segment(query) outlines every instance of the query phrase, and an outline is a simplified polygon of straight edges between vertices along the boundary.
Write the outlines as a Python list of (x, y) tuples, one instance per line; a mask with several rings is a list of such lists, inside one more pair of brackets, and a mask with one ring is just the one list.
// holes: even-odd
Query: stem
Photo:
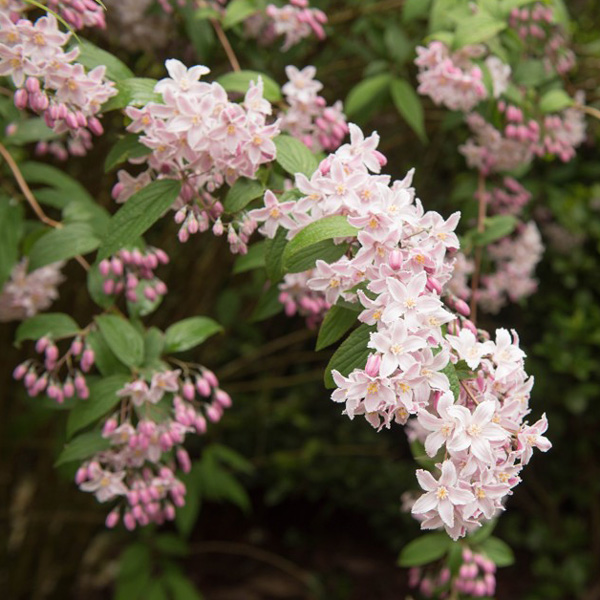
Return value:
[[(477, 246), (475, 250), (475, 269), (473, 274), (471, 292), (471, 312), (470, 319), (476, 325), (477, 313), (477, 303), (476, 294), (479, 287), (481, 271), (481, 266), (483, 254), (483, 246)], [(487, 201), (486, 196), (485, 176), (479, 171), (477, 195), (478, 199), (478, 209), (477, 232), (482, 233), (485, 228), (486, 206)]]
[(21, 173), (15, 161), (4, 145), (0, 143), (0, 153), (6, 161), (13, 174), (13, 175), (26, 199), (38, 218), (44, 223), (52, 227), (57, 228), (63, 227), (61, 223), (53, 220), (46, 215), (41, 207), (38, 203)]
[(582, 105), (576, 105), (576, 108), (581, 111), (599, 120), (600, 120), (600, 110), (596, 108), (590, 106)]
[(221, 24), (215, 19), (210, 19), (211, 23), (227, 56), (233, 71), (240, 71), (241, 69), (239, 62), (227, 37), (225, 33), (222, 28)]
[[(62, 223), (54, 220), (47, 216), (35, 198), (13, 157), (2, 143), (0, 143), (0, 153), (7, 163), (21, 191), (29, 204), (40, 221), (53, 228), (63, 228)], [(81, 266), (88, 272), (90, 268), (89, 263), (81, 256), (74, 257)]]

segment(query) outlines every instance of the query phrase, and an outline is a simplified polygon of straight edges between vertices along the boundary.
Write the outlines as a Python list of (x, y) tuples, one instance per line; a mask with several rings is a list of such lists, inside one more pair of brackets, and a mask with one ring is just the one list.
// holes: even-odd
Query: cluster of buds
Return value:
[(528, 204), (531, 199), (531, 193), (515, 179), (507, 176), (503, 178), (501, 186), (493, 187), (489, 192), (485, 192), (487, 195), (486, 201), (494, 214), (503, 214), (516, 215), (521, 213), (524, 207)]
[(59, 134), (67, 133), (70, 137), (70, 147), (75, 154), (84, 154), (90, 144), (91, 134), (99, 135), (104, 131), (97, 116), (103, 103), (118, 93), (113, 83), (105, 79), (106, 66), (99, 66), (86, 73), (83, 65), (75, 62), (79, 54), (78, 46), (65, 53), (65, 47), (71, 34), (60, 32), (55, 16), (49, 15), (37, 19), (34, 23), (26, 19), (20, 19), (14, 23), (0, 7), (0, 75), (11, 76), (17, 89), (14, 96), (15, 105), (20, 109), (28, 108), (44, 117), (46, 124)]
[[(58, 346), (51, 338), (45, 336), (36, 341), (35, 348), (38, 353), (44, 355), (43, 361), (28, 360), (16, 367), (13, 374), (15, 380), (23, 380), (27, 392), (30, 397), (35, 397), (44, 392), (50, 398), (61, 404), (67, 399), (75, 397), (85, 400), (89, 397), (89, 390), (83, 373), (88, 373), (94, 365), (95, 359), (94, 351), (86, 345), (85, 340), (78, 336), (74, 338), (67, 352), (61, 358)], [(63, 382), (60, 372), (63, 366), (66, 366), (68, 373)]]
[(63, 262), (54, 263), (28, 273), (28, 259), (23, 259), (13, 267), (10, 278), (4, 285), (0, 293), (0, 322), (25, 319), (33, 316), (39, 312), (49, 308), (54, 300), (58, 299), (58, 286), (65, 280), (60, 270), (64, 266)]
[(205, 434), (208, 421), (215, 423), (220, 420), (225, 409), (231, 406), (231, 397), (220, 388), (215, 374), (203, 366), (186, 367), (184, 376), (180, 370), (154, 372), (149, 383), (141, 377), (127, 384), (115, 394), (121, 399), (120, 409), (106, 420), (102, 429), (102, 436), (111, 443), (108, 449), (99, 452), (81, 466), (76, 475), (76, 482), (81, 490), (93, 493), (99, 502), (120, 501), (105, 520), (108, 527), (114, 527), (121, 519), (128, 530), (151, 522), (160, 523), (175, 518), (175, 508), (185, 505), (185, 485), (174, 475), (178, 465), (183, 472), (189, 472), (192, 463), (183, 445), (187, 434)]
[(464, 548), (462, 552), (462, 561), (457, 576), (453, 578), (449, 568), (445, 565), (429, 567), (425, 569), (413, 568), (409, 570), (409, 586), (419, 590), (420, 594), (426, 598), (453, 598), (457, 593), (476, 598), (492, 597), (495, 592), (496, 584), (495, 574), (496, 568), (495, 563), (483, 554), (474, 552), (468, 548)]
[(327, 17), (323, 11), (309, 7), (309, 0), (292, 0), (281, 8), (273, 4), (268, 5), (265, 12), (268, 18), (265, 35), (271, 39), (278, 36), (284, 36), (284, 43), (281, 50), (285, 51), (297, 44), (303, 39), (307, 38), (314, 34), (319, 40), (323, 40), (326, 36), (323, 26), (327, 21)]
[(290, 274), (286, 275), (284, 282), (279, 285), (280, 293), (278, 297), (279, 302), (283, 304), (285, 313), (288, 317), (298, 314), (306, 319), (307, 326), (311, 329), (315, 328), (322, 320), (323, 316), (331, 306), (320, 292), (316, 292), (308, 288), (307, 282), (313, 277), (313, 270), (304, 273)]
[(109, 259), (102, 260), (99, 265), (99, 271), (104, 279), (102, 288), (106, 295), (117, 295), (124, 291), (128, 301), (134, 303), (139, 300), (139, 294), (141, 290), (146, 299), (153, 301), (167, 293), (167, 287), (165, 283), (156, 277), (154, 272), (159, 265), (168, 263), (169, 259), (166, 253), (160, 249), (152, 248), (142, 251), (136, 248), (132, 250), (123, 249)]
[(563, 76), (575, 66), (575, 55), (567, 46), (563, 29), (557, 25), (552, 7), (541, 3), (536, 3), (530, 7), (515, 8), (510, 12), (509, 23), (510, 27), (515, 30), (529, 52), (542, 56), (547, 72), (555, 71)]
[(102, 5), (95, 0), (46, 0), (49, 9), (60, 15), (65, 21), (75, 29), (82, 29), (85, 27), (95, 27), (103, 29), (106, 27), (104, 12)]
[(164, 104), (150, 103), (141, 108), (130, 107), (125, 111), (132, 121), (127, 130), (141, 134), (140, 142), (153, 150), (146, 160), (149, 170), (134, 178), (119, 172), (119, 182), (112, 191), (117, 202), (124, 202), (138, 189), (156, 178), (173, 178), (183, 180), (181, 192), (174, 206), (177, 222), (182, 226), (179, 235), (181, 241), (186, 241), (191, 234), (211, 228), (217, 236), (226, 231), (233, 251), (243, 253), (247, 250), (246, 242), (254, 227), (243, 215), (226, 227), (221, 221), (223, 207), (214, 193), (224, 184), (232, 185), (239, 177), (255, 178), (259, 166), (272, 161), (277, 153), (273, 139), (279, 132), (279, 122), (267, 124), (267, 117), (273, 112), (270, 103), (263, 98), (263, 82), (252, 83), (241, 104), (230, 102), (223, 87), (216, 82), (208, 83), (199, 81), (200, 77), (210, 71), (205, 66), (194, 66), (188, 70), (181, 62), (171, 59), (165, 63), (170, 76), (158, 82), (154, 90), (163, 96)]
[(292, 66), (286, 66), (286, 74), (289, 80), (282, 89), (289, 107), (283, 116), (281, 122), (281, 128), (300, 140), (309, 148), (314, 151), (333, 151), (337, 149), (348, 132), (348, 128), (341, 101), (335, 102), (333, 106), (327, 106), (326, 100), (317, 94), (323, 87), (322, 83), (314, 79), (317, 70), (312, 65), (300, 70)]

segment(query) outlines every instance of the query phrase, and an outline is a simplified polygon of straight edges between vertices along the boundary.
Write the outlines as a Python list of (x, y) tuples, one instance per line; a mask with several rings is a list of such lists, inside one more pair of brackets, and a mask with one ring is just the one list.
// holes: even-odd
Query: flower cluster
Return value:
[(202, 367), (187, 369), (184, 376), (180, 370), (155, 371), (148, 382), (144, 379), (137, 379), (124, 386), (116, 395), (121, 398), (121, 409), (106, 420), (102, 429), (102, 435), (109, 443), (108, 449), (100, 451), (77, 470), (76, 481), (81, 490), (93, 493), (99, 502), (120, 501), (108, 515), (106, 525), (113, 528), (121, 519), (128, 530), (151, 522), (160, 523), (175, 518), (175, 507), (185, 505), (186, 486), (174, 475), (178, 464), (185, 473), (191, 469), (190, 457), (182, 446), (187, 435), (195, 432), (200, 435), (206, 431), (207, 421), (217, 422), (231, 403), (229, 395), (218, 387), (218, 380), (212, 372)]
[(75, 29), (82, 29), (85, 27), (95, 27), (105, 29), (106, 25), (103, 8), (101, 4), (95, 0), (45, 0), (48, 8), (58, 14), (70, 25)]
[(336, 150), (348, 132), (348, 128), (341, 101), (335, 102), (333, 106), (327, 106), (326, 100), (317, 93), (324, 87), (319, 81), (315, 80), (316, 70), (312, 65), (300, 70), (292, 66), (286, 66), (286, 73), (289, 81), (284, 85), (282, 89), (289, 107), (281, 119), (281, 128), (300, 140), (309, 148), (315, 152), (324, 150), (331, 151)]
[(515, 30), (525, 46), (528, 53), (541, 56), (545, 67), (548, 72), (555, 71), (563, 76), (575, 66), (575, 56), (572, 50), (567, 47), (567, 41), (561, 27), (556, 24), (553, 8), (538, 2), (529, 7), (515, 8), (511, 11), (509, 22), (510, 27)]
[(171, 59), (165, 63), (170, 76), (158, 82), (154, 91), (161, 95), (164, 103), (151, 102), (141, 108), (128, 107), (126, 112), (133, 122), (127, 127), (130, 132), (141, 133), (140, 141), (153, 151), (145, 160), (149, 169), (134, 179), (120, 171), (119, 182), (113, 191), (113, 196), (120, 202), (126, 201), (131, 194), (154, 178), (169, 178), (181, 180), (183, 184), (180, 195), (174, 206), (177, 211), (175, 219), (181, 226), (179, 237), (183, 243), (194, 233), (212, 228), (215, 235), (222, 235), (225, 230), (233, 252), (245, 252), (248, 239), (253, 229), (243, 216), (225, 229), (220, 218), (224, 208), (213, 193), (225, 183), (231, 185), (240, 177), (255, 178), (259, 166), (273, 160), (276, 151), (273, 139), (279, 132), (279, 122), (267, 124), (267, 118), (271, 113), (271, 105), (263, 96), (262, 80), (251, 84), (242, 104), (230, 102), (223, 87), (216, 82), (210, 83), (198, 81), (210, 70), (202, 66), (194, 66), (188, 70), (181, 62)]
[(271, 4), (266, 7), (266, 15), (270, 19), (267, 23), (267, 37), (284, 36), (283, 52), (298, 43), (303, 39), (309, 37), (314, 34), (319, 40), (323, 40), (326, 36), (323, 26), (327, 21), (327, 16), (321, 10), (309, 7), (309, 0), (290, 0), (290, 2), (282, 7)]
[(28, 273), (28, 259), (23, 259), (13, 267), (10, 278), (4, 285), (0, 293), (0, 322), (26, 319), (50, 307), (53, 301), (58, 298), (58, 287), (64, 280), (61, 270), (64, 264), (63, 262), (54, 263)]
[[(373, 427), (390, 427), (392, 422), (410, 425), (412, 435), (424, 440), (426, 452), (434, 458), (443, 445), (447, 452), (439, 482), (428, 472), (418, 470), (418, 478), (427, 493), (412, 507), (426, 528), (444, 527), (455, 540), (501, 510), (501, 501), (519, 481), (518, 471), (528, 462), (534, 445), (546, 451), (550, 443), (541, 435), (546, 427), (545, 417), (530, 428), (523, 420), (528, 413), (527, 401), (533, 381), (523, 370), (524, 354), (506, 330), (497, 330), (496, 341), (478, 342), (480, 334), (468, 319), (469, 309), (464, 301), (443, 289), (452, 276), (454, 254), (460, 245), (454, 231), (459, 219), (458, 212), (446, 220), (436, 212), (425, 212), (411, 185), (412, 172), (403, 180), (390, 184), (390, 178), (378, 174), (386, 159), (377, 151), (378, 134), (365, 138), (359, 128), (350, 124), (351, 141), (322, 162), (311, 179), (297, 173), (295, 185), (305, 196), (296, 202), (279, 202), (271, 190), (265, 194), (265, 208), (250, 211), (250, 217), (263, 224), (258, 231), (271, 238), (279, 227), (286, 229), (291, 240), (302, 227), (325, 216), (342, 215), (358, 230), (356, 241), (350, 242), (343, 257), (331, 265), (319, 259), (315, 268), (300, 281), (311, 293), (320, 292), (325, 301), (323, 308), (341, 299), (361, 305), (358, 317), (366, 331), (371, 352), (363, 368), (356, 368), (346, 376), (335, 370), (331, 372), (337, 387), (331, 399), (344, 405), (344, 413), (351, 418), (362, 414)], [(459, 387), (456, 372), (458, 367), (464, 370)], [(287, 278), (283, 285), (287, 288), (293, 283)], [(445, 334), (446, 327), (458, 335)]]
[[(73, 339), (67, 352), (61, 357), (56, 341), (46, 335), (37, 340), (35, 348), (38, 353), (44, 355), (44, 361), (28, 360), (16, 367), (13, 374), (14, 378), (23, 381), (29, 396), (35, 397), (43, 393), (61, 405), (66, 399), (77, 397), (84, 400), (89, 397), (89, 391), (85, 377), (82, 373), (88, 373), (94, 365), (95, 359), (94, 351), (87, 344), (85, 339), (78, 335)], [(68, 372), (63, 381), (61, 372), (64, 366)]]
[(419, 410), (413, 432), (424, 444), (427, 455), (433, 458), (442, 455), (444, 459), (438, 466), (442, 473), (437, 481), (429, 471), (417, 470), (417, 478), (425, 493), (413, 504), (412, 513), (421, 520), (423, 530), (444, 526), (451, 537), (455, 539), (478, 526), (482, 520), (492, 518), (503, 509), (503, 500), (520, 481), (519, 473), (531, 458), (534, 447), (546, 452), (552, 445), (542, 434), (548, 429), (545, 415), (532, 426), (523, 420), (529, 413), (528, 401), (533, 382), (523, 369), (524, 352), (520, 349), (516, 334), (503, 329), (497, 330), (495, 341), (487, 340), (484, 333), (474, 334), (470, 328), (463, 328), (455, 335), (447, 335), (446, 340), (451, 349), (451, 358), (457, 365), (464, 364), (465, 379), (461, 379), (457, 397), (450, 393), (434, 394), (430, 397), (428, 406)]
[[(414, 63), (419, 67), (418, 80), (420, 84), (418, 90), (421, 94), (430, 96), (436, 104), (445, 106), (453, 110), (469, 111), (488, 95), (483, 80), (482, 70), (470, 60), (481, 56), (486, 50), (481, 46), (469, 46), (451, 54), (448, 47), (440, 41), (433, 41), (426, 47), (417, 47), (418, 56)], [(493, 72), (499, 73), (497, 86), (499, 91), (506, 88), (506, 67), (509, 75), (511, 69), (502, 64), (501, 69), (496, 68)]]
[(494, 270), (489, 274), (484, 275), (481, 282), (482, 286), (476, 293), (477, 300), (488, 312), (497, 313), (508, 300), (515, 302), (534, 293), (537, 289), (537, 282), (534, 277), (535, 269), (543, 256), (544, 248), (539, 230), (534, 221), (520, 224), (513, 236), (502, 239), (488, 248), (489, 255), (494, 265)]
[(0, 75), (11, 76), (17, 89), (14, 96), (15, 105), (21, 109), (28, 108), (44, 117), (47, 125), (58, 133), (68, 133), (70, 137), (69, 146), (73, 154), (82, 155), (90, 147), (91, 133), (99, 135), (104, 131), (98, 117), (102, 104), (117, 93), (114, 83), (105, 79), (106, 66), (99, 66), (86, 73), (83, 65), (75, 62), (80, 52), (77, 46), (65, 53), (65, 46), (71, 34), (61, 32), (53, 15), (42, 16), (33, 23), (26, 19), (20, 19), (13, 23), (4, 9), (0, 8)]
[(523, 208), (528, 204), (531, 199), (531, 193), (515, 179), (507, 176), (503, 178), (502, 185), (492, 188), (489, 192), (485, 192), (487, 196), (486, 201), (492, 212), (496, 214), (501, 214), (516, 215), (521, 213)]
[(160, 296), (164, 296), (168, 290), (166, 284), (155, 276), (154, 271), (160, 264), (167, 264), (169, 259), (166, 253), (159, 249), (151, 248), (143, 252), (136, 248), (132, 250), (123, 249), (116, 255), (101, 261), (99, 265), (99, 270), (103, 278), (103, 292), (108, 295), (119, 295), (124, 289), (127, 300), (134, 303), (138, 301), (140, 291), (148, 301), (154, 301)]
[(465, 594), (476, 598), (491, 597), (495, 594), (496, 582), (495, 574), (496, 565), (490, 558), (483, 554), (475, 552), (468, 548), (464, 548), (462, 552), (462, 563), (459, 568), (458, 575), (452, 579), (450, 568), (446, 567), (423, 570), (419, 568), (411, 568), (409, 572), (409, 583), (410, 587), (419, 589), (420, 594), (427, 598), (436, 597), (436, 595), (449, 589), (451, 592)]

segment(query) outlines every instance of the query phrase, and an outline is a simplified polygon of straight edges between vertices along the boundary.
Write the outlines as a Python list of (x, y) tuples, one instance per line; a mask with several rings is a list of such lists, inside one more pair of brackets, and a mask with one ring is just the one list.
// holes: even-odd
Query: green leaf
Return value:
[(545, 93), (540, 100), (540, 110), (544, 113), (555, 113), (574, 105), (574, 101), (564, 89), (554, 89)]
[(116, 88), (119, 93), (115, 96), (111, 97), (106, 103), (102, 105), (102, 112), (105, 113), (114, 110), (122, 109), (128, 106), (142, 107), (151, 102), (162, 103), (163, 101), (162, 96), (153, 91), (157, 81), (149, 78), (134, 78), (122, 79), (116, 83)]
[(20, 121), (17, 125), (16, 130), (6, 137), (6, 142), (13, 145), (24, 145), (30, 143), (55, 139), (60, 136), (47, 126), (44, 119), (35, 117)]
[(120, 390), (129, 382), (130, 378), (123, 374), (118, 374), (91, 381), (89, 384), (90, 395), (88, 399), (84, 401), (79, 401), (70, 412), (67, 422), (67, 438), (71, 438), (75, 433), (93, 423), (101, 417), (105, 415), (110, 411), (119, 403), (120, 398), (115, 394)]
[(482, 543), (491, 536), (494, 530), (497, 523), (497, 519), (493, 519), (493, 520), (485, 522), (482, 526), (475, 530), (471, 533), (469, 533), (467, 538), (470, 544), (478, 544)]
[(164, 351), (165, 343), (165, 336), (162, 331), (155, 327), (151, 327), (146, 332), (144, 339), (144, 366), (149, 367), (159, 361)]
[(282, 168), (290, 174), (302, 173), (310, 178), (316, 170), (318, 166), (318, 161), (308, 148), (302, 142), (288, 135), (280, 135), (274, 139), (277, 152), (275, 160)]
[(440, 372), (446, 375), (448, 379), (450, 384), (450, 388), (454, 396), (455, 401), (458, 401), (460, 392), (460, 384), (454, 364), (452, 362), (448, 362), (448, 363)]
[(485, 228), (483, 232), (474, 232), (472, 239), (474, 244), (478, 246), (486, 246), (501, 238), (505, 237), (511, 234), (517, 226), (518, 221), (513, 215), (497, 215), (485, 219)]
[(51, 231), (40, 238), (35, 242), (29, 253), (29, 270), (31, 271), (52, 263), (72, 258), (79, 255), (84, 255), (97, 249), (101, 241), (95, 236), (91, 227), (86, 223), (72, 223)]
[(169, 353), (186, 351), (199, 345), (207, 339), (215, 334), (223, 331), (222, 327), (212, 319), (200, 316), (185, 319), (170, 326), (165, 333), (165, 352)]
[(306, 271), (314, 267), (318, 259), (330, 264), (337, 261), (347, 252), (348, 244), (336, 244), (331, 240), (324, 240), (318, 243), (302, 249), (292, 257), (288, 261), (285, 266), (287, 273), (297, 273)]
[(67, 225), (71, 223), (84, 223), (91, 228), (95, 236), (100, 238), (104, 236), (110, 219), (110, 215), (106, 209), (99, 204), (90, 202), (82, 199), (77, 199), (67, 203), (62, 212), (63, 220), (63, 224)]
[(444, 556), (450, 549), (452, 542), (450, 538), (444, 533), (428, 533), (412, 541), (404, 547), (400, 554), (398, 561), (399, 566), (404, 567), (416, 567), (428, 564)]
[(226, 12), (222, 22), (223, 28), (226, 30), (241, 22), (251, 15), (257, 12), (258, 10), (255, 4), (250, 0), (234, 0), (228, 4)]
[(264, 192), (264, 188), (261, 183), (255, 180), (251, 180), (246, 178), (239, 178), (234, 184), (227, 193), (224, 203), (225, 210), (229, 213), (236, 213), (242, 210), (252, 201), (262, 196)]
[(461, 20), (459, 23), (455, 33), (454, 46), (457, 49), (470, 45), (478, 44), (486, 41), (495, 36), (508, 27), (506, 20), (498, 19), (482, 12)]
[(282, 100), (280, 89), (278, 84), (266, 74), (255, 71), (247, 70), (227, 73), (221, 76), (216, 80), (226, 91), (245, 94), (249, 87), (251, 80), (257, 84), (259, 77), (263, 79), (264, 97), (270, 102), (274, 103)]
[(145, 600), (141, 595), (144, 591), (151, 578), (152, 559), (151, 558), (150, 547), (140, 542), (129, 545), (119, 558), (119, 568), (117, 576), (115, 595), (114, 600)]
[(283, 310), (283, 304), (278, 300), (280, 292), (277, 285), (274, 285), (265, 291), (259, 299), (257, 304), (250, 318), (250, 322), (258, 322), (268, 318), (277, 314)]
[(229, 447), (219, 444), (212, 444), (204, 451), (210, 453), (220, 461), (235, 470), (247, 474), (251, 474), (254, 470), (254, 466), (244, 457)]
[(187, 542), (177, 535), (170, 533), (165, 533), (156, 537), (155, 542), (155, 547), (160, 552), (172, 556), (182, 557), (189, 554), (189, 550)]
[(515, 68), (512, 77), (514, 84), (530, 87), (537, 87), (554, 76), (548, 73), (542, 60), (531, 59), (520, 61)]
[(185, 537), (189, 537), (195, 525), (201, 506), (201, 495), (202, 491), (201, 484), (201, 462), (195, 462), (192, 467), (189, 473), (178, 476), (186, 487), (186, 501), (184, 506), (177, 509), (176, 513), (175, 524), (179, 532)]
[(23, 212), (22, 207), (18, 204), (12, 204), (10, 200), (5, 197), (0, 197), (0, 290), (8, 278), (19, 257), (19, 246), (20, 240), (23, 234)]
[(357, 322), (357, 316), (356, 312), (347, 309), (340, 306), (334, 305), (330, 309), (325, 316), (320, 328), (316, 345), (316, 351), (321, 350), (336, 342), (343, 337), (346, 332)]
[(28, 319), (20, 324), (17, 329), (15, 337), (15, 343), (18, 348), (23, 340), (37, 340), (44, 336), (48, 336), (55, 340), (64, 338), (73, 337), (80, 332), (80, 328), (76, 322), (68, 315), (61, 313), (47, 313), (37, 315)]
[(388, 90), (392, 77), (389, 73), (384, 73), (367, 78), (363, 80), (351, 89), (344, 103), (345, 111), (348, 117), (359, 115), (368, 109), (371, 104), (379, 97)]
[(172, 593), (173, 600), (202, 600), (202, 596), (196, 589), (192, 581), (180, 572), (172, 570), (164, 574), (164, 581), (166, 585)]
[(432, 0), (406, 0), (403, 5), (402, 14), (402, 18), (403, 22), (408, 23), (422, 17), (426, 17), (430, 9)]
[(423, 108), (419, 97), (413, 88), (407, 81), (399, 79), (394, 79), (391, 84), (391, 91), (392, 99), (398, 111), (408, 124), (424, 143), (427, 139), (425, 128)]
[(100, 431), (93, 431), (78, 436), (66, 445), (62, 451), (54, 464), (55, 467), (67, 463), (75, 461), (80, 461), (88, 458), (98, 452), (110, 448), (110, 441), (103, 438)]
[(117, 166), (125, 162), (131, 158), (139, 158), (147, 155), (151, 153), (151, 149), (139, 142), (139, 135), (130, 133), (120, 138), (111, 149), (106, 157), (104, 165), (105, 174)]
[(503, 541), (495, 537), (490, 537), (481, 544), (481, 549), (488, 557), (491, 560), (499, 567), (504, 567), (512, 565), (515, 561), (513, 552), (509, 546)]
[(71, 200), (81, 199), (94, 203), (95, 201), (81, 184), (63, 171), (59, 169), (46, 164), (33, 161), (29, 161), (20, 165), (21, 172), (26, 181), (30, 184), (43, 184), (51, 186), (61, 191), (64, 191), (66, 196), (65, 205)]
[(121, 362), (110, 348), (102, 335), (97, 331), (91, 331), (86, 338), (86, 343), (90, 345), (95, 355), (95, 365), (102, 375), (109, 376), (116, 374), (121, 374), (130, 375), (130, 368)]
[(104, 339), (117, 358), (126, 365), (132, 367), (139, 367), (143, 363), (144, 355), (144, 341), (142, 335), (135, 329), (131, 323), (124, 318), (114, 315), (101, 315), (94, 318)]
[(325, 217), (308, 225), (298, 232), (292, 240), (287, 245), (283, 253), (282, 260), (284, 269), (289, 270), (295, 257), (308, 248), (326, 240), (330, 240), (338, 238), (355, 237), (358, 233), (358, 229), (349, 224), (346, 217), (342, 215), (332, 215), (334, 216)]
[(79, 38), (79, 45), (80, 52), (77, 58), (77, 62), (80, 63), (89, 70), (101, 65), (106, 66), (106, 77), (111, 80), (118, 81), (135, 77), (134, 73), (119, 59), (110, 53), (99, 48), (87, 40)]
[(233, 270), (233, 274), (239, 274), (263, 267), (265, 266), (265, 259), (266, 243), (264, 240), (250, 245), (246, 255), (241, 255), (236, 259)]
[(114, 214), (110, 220), (107, 234), (99, 251), (97, 260), (101, 260), (113, 254), (122, 248), (134, 242), (154, 224), (171, 206), (177, 197), (181, 187), (180, 182), (168, 179), (164, 179), (153, 182), (135, 194)]
[(324, 380), (326, 388), (331, 389), (336, 387), (331, 372), (333, 370), (339, 371), (342, 375), (346, 376), (356, 368), (364, 367), (371, 351), (367, 346), (370, 339), (370, 335), (374, 328), (365, 324), (361, 324), (356, 330), (354, 330), (335, 352), (326, 367)]
[(265, 240), (266, 247), (265, 254), (265, 265), (268, 278), (273, 283), (280, 281), (284, 273), (282, 263), (283, 253), (288, 243), (287, 236), (287, 230), (282, 227), (278, 227), (274, 238)]

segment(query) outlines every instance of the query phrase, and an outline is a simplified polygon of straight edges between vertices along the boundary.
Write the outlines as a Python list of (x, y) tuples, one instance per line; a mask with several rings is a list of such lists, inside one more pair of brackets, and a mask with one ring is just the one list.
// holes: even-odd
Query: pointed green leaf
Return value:
[(246, 178), (239, 178), (234, 184), (227, 193), (224, 203), (225, 210), (229, 213), (236, 213), (242, 210), (252, 201), (260, 197), (264, 194), (264, 188), (261, 183), (255, 180), (251, 180)]
[(101, 260), (113, 254), (122, 248), (134, 242), (154, 224), (172, 205), (179, 193), (181, 186), (180, 182), (168, 179), (153, 182), (132, 196), (111, 218), (108, 227), (108, 232), (99, 251), (97, 260)]
[(513, 552), (509, 546), (503, 541), (495, 537), (489, 537), (480, 546), (483, 551), (488, 557), (491, 560), (499, 567), (511, 566), (515, 561)]
[(90, 382), (89, 387), (90, 394), (88, 399), (78, 401), (70, 412), (67, 422), (67, 437), (70, 438), (77, 432), (86, 427), (105, 415), (110, 411), (119, 403), (120, 399), (117, 394), (130, 380), (129, 376), (122, 374), (118, 374), (107, 377), (100, 378)]
[(361, 368), (365, 366), (368, 356), (372, 352), (367, 346), (370, 339), (370, 335), (374, 328), (365, 324), (362, 324), (348, 336), (348, 337), (340, 346), (333, 355), (326, 368), (324, 381), (325, 387), (330, 389), (336, 387), (331, 372), (333, 370), (339, 371), (342, 375), (347, 376), (356, 368)]
[(80, 51), (76, 61), (80, 63), (89, 70), (101, 65), (106, 67), (106, 77), (113, 81), (118, 81), (134, 77), (134, 73), (120, 60), (110, 53), (96, 46), (87, 40), (80, 38), (78, 45)]
[(25, 340), (37, 340), (42, 337), (47, 336), (57, 340), (63, 338), (72, 337), (76, 335), (80, 332), (80, 328), (76, 322), (68, 315), (61, 313), (47, 313), (34, 316), (21, 323), (17, 329), (15, 340), (17, 347)]
[(117, 166), (127, 161), (131, 158), (139, 158), (147, 155), (151, 153), (151, 149), (139, 142), (139, 135), (129, 133), (120, 138), (107, 154), (104, 165), (105, 172), (108, 172)]
[(277, 151), (276, 158), (276, 162), (286, 171), (290, 174), (302, 173), (310, 178), (316, 170), (318, 166), (318, 161), (308, 148), (300, 141), (288, 135), (280, 135), (274, 139)]
[(553, 113), (558, 112), (574, 105), (574, 101), (564, 89), (553, 89), (543, 95), (540, 101), (540, 110), (544, 113)]
[(404, 547), (400, 554), (398, 562), (400, 567), (416, 567), (428, 564), (444, 556), (449, 550), (452, 544), (451, 539), (444, 533), (428, 533), (412, 541)]
[(393, 77), (388, 73), (384, 73), (367, 78), (363, 80), (353, 88), (350, 91), (344, 104), (346, 114), (350, 117), (354, 117), (368, 110), (372, 103), (388, 90)]
[(357, 313), (340, 306), (334, 305), (329, 310), (325, 316), (320, 328), (316, 345), (316, 351), (321, 350), (336, 342), (343, 337), (346, 332), (357, 322)]
[(268, 277), (272, 283), (277, 283), (283, 276), (283, 271), (282, 260), (284, 251), (288, 243), (287, 236), (287, 230), (282, 227), (279, 227), (276, 232), (274, 238), (265, 240), (266, 247), (265, 260), (265, 265)]
[(6, 197), (0, 197), (0, 291), (5, 282), (9, 277), (19, 257), (19, 245), (23, 231), (23, 208), (18, 204), (12, 204), (10, 200)]
[(122, 317), (114, 315), (101, 315), (94, 318), (104, 339), (117, 358), (126, 365), (132, 367), (139, 367), (143, 363), (144, 353), (144, 341), (142, 336), (133, 326), (129, 321)]
[(210, 337), (224, 330), (216, 321), (207, 317), (198, 316), (185, 319), (170, 326), (165, 333), (165, 353), (182, 352), (198, 346)]
[(77, 461), (81, 461), (90, 457), (100, 451), (110, 448), (110, 441), (103, 438), (100, 431), (93, 431), (78, 436), (66, 445), (54, 464), (55, 467), (66, 463)]
[(265, 241), (261, 241), (249, 246), (247, 255), (241, 255), (236, 259), (233, 270), (233, 274), (239, 274), (256, 269), (261, 268), (265, 266), (265, 255), (266, 245)]
[(116, 88), (119, 93), (115, 96), (111, 97), (106, 103), (102, 105), (102, 112), (105, 113), (114, 110), (122, 109), (128, 106), (133, 106), (140, 107), (152, 102), (163, 103), (162, 95), (153, 92), (157, 81), (149, 78), (134, 78), (122, 79), (116, 83)]
[(258, 11), (258, 10), (255, 4), (252, 0), (234, 0), (228, 4), (225, 15), (222, 22), (224, 29), (228, 29), (241, 22)]
[(419, 97), (413, 88), (407, 81), (399, 79), (394, 79), (391, 84), (391, 93), (394, 104), (398, 111), (408, 124), (424, 143), (427, 139), (425, 128), (423, 108)]

